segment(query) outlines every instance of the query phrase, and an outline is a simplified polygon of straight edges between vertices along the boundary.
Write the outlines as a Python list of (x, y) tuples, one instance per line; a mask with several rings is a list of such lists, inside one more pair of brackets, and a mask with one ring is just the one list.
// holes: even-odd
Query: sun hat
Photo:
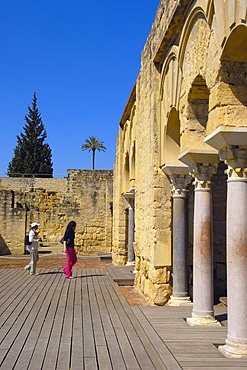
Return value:
[(34, 222), (31, 224), (31, 228), (35, 227), (36, 226), (40, 226), (40, 224), (36, 222)]

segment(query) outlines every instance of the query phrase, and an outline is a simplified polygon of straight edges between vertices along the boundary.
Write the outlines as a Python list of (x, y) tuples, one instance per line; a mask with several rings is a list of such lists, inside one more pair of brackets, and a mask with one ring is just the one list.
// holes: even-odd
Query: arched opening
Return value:
[[(221, 95), (224, 105), (238, 106), (242, 109), (247, 106), (247, 50), (246, 46), (247, 40), (247, 27), (242, 25), (233, 30), (226, 43), (221, 59), (220, 81), (225, 84), (224, 89), (225, 93)], [(234, 108), (235, 113), (239, 115), (242, 111), (236, 111)]]
[(177, 163), (178, 161), (178, 156), (180, 153), (180, 124), (178, 111), (174, 108), (170, 112), (167, 124), (166, 134), (164, 142), (165, 142), (165, 163)]
[(195, 79), (189, 92), (189, 98), (188, 96), (189, 106), (191, 115), (190, 124), (192, 127), (192, 129), (200, 130), (204, 130), (206, 127), (208, 119), (209, 96), (210, 93), (208, 88), (203, 77), (199, 75)]
[(247, 27), (244, 25), (240, 25), (233, 30), (228, 39), (225, 45), (223, 53), (221, 58), (222, 62), (223, 60), (235, 62), (239, 62), (246, 63), (247, 61), (247, 50), (246, 46), (247, 34)]
[(133, 148), (131, 157), (131, 161), (130, 176), (130, 188), (134, 188), (135, 186), (135, 151), (136, 153), (135, 146), (135, 141), (133, 144)]
[(129, 159), (129, 155), (127, 152), (125, 156), (124, 167), (124, 175), (123, 188), (123, 192), (125, 192), (129, 191), (130, 183), (129, 184), (130, 176), (130, 170)]

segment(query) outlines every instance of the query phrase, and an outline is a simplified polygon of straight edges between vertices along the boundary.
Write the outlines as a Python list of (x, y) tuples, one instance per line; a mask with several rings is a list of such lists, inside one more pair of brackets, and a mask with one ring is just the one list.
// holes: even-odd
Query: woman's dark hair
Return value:
[(74, 229), (72, 228), (76, 227), (76, 222), (74, 221), (70, 221), (67, 226), (66, 231), (69, 230), (67, 231)]
[(74, 221), (70, 221), (67, 226), (65, 232), (64, 237), (68, 238), (72, 238), (73, 237), (74, 239), (75, 231), (74, 233), (74, 229), (76, 226), (76, 222)]

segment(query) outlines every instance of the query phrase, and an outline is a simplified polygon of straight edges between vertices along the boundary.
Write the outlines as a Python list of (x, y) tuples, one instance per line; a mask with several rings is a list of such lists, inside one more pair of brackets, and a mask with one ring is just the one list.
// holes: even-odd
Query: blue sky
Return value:
[(160, 0), (127, 0), (123, 1), (109, 0), (21, 0), (0, 0), (0, 48), (1, 52), (0, 65), (1, 82), (0, 91), (0, 115), (1, 135), (0, 176), (4, 176), (17, 143), (16, 136), (22, 132), (25, 124), (24, 118), (32, 101), (33, 93), (37, 93), (37, 102), (47, 134), (47, 141), (52, 151), (54, 177), (62, 177), (67, 175), (67, 169), (91, 169), (91, 152), (80, 150), (84, 140), (90, 136), (95, 136), (103, 141), (108, 151), (96, 153), (95, 169), (112, 169), (115, 158), (116, 140), (119, 122), (131, 91), (140, 69), (141, 54), (152, 25)]

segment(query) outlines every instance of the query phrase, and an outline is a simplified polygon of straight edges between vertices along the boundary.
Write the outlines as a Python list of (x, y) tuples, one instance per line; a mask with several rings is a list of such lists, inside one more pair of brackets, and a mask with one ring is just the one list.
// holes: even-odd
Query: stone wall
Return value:
[(60, 179), (26, 178), (0, 178), (0, 253), (3, 254), (13, 252), (22, 252), (24, 247), (23, 241), (25, 233), (29, 231), (30, 224), (34, 221), (40, 222), (40, 235), (44, 243), (51, 246), (57, 244), (62, 236), (68, 221), (75, 220), (77, 223), (76, 244), (78, 252), (82, 254), (93, 254), (111, 252), (112, 226), (112, 171), (68, 170), (68, 176)]
[[(127, 229), (126, 214), (127, 204), (123, 199), (123, 192), (135, 188), (135, 251), (136, 277), (135, 284), (153, 304), (165, 304), (172, 293), (172, 260), (173, 254), (172, 235), (173, 231), (172, 218), (172, 189), (169, 176), (162, 171), (166, 164), (181, 165), (178, 156), (187, 149), (200, 151), (213, 150), (203, 140), (220, 125), (237, 126), (246, 126), (247, 105), (246, 100), (246, 84), (247, 52), (243, 46), (246, 41), (246, 15), (246, 6), (236, 0), (217, 1), (203, 0), (187, 1), (161, 0), (153, 24), (142, 53), (140, 72), (125, 108), (120, 123), (114, 172), (114, 188), (113, 259), (116, 264), (126, 264), (127, 245), (126, 240)], [(225, 215), (226, 203), (226, 176), (223, 171), (224, 166), (219, 160), (217, 173), (212, 180), (214, 249), (214, 262), (216, 297), (226, 294), (226, 262), (225, 249), (226, 219)], [(187, 190), (187, 240), (189, 283), (189, 293), (193, 296), (193, 284), (192, 277), (193, 263), (192, 256), (193, 244), (194, 186), (190, 184)], [(235, 48), (235, 43), (242, 47)]]

